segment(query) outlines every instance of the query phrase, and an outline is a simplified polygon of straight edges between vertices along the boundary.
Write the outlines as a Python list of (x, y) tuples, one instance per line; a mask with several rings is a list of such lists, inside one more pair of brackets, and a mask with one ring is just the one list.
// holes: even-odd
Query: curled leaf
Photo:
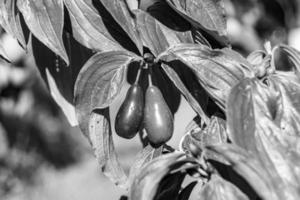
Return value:
[(80, 71), (77, 78), (75, 85), (74, 92), (74, 97), (77, 116), (80, 126), (84, 134), (88, 134), (87, 125), (87, 121), (88, 117), (92, 111), (97, 108), (101, 109), (109, 106), (119, 93), (125, 81), (126, 77), (127, 66), (135, 59), (137, 59), (134, 54), (132, 54), (126, 51), (110, 51), (108, 52), (101, 52), (95, 55), (88, 60)]

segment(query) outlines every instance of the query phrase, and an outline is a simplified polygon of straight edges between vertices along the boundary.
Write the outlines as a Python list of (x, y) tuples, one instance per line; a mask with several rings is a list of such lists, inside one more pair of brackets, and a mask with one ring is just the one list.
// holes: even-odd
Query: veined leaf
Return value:
[(87, 135), (94, 150), (95, 155), (98, 161), (100, 167), (103, 173), (112, 181), (117, 185), (121, 187), (126, 188), (127, 181), (127, 177), (125, 173), (118, 160), (115, 150), (113, 142), (109, 114), (109, 108), (100, 110), (96, 110), (92, 112), (90, 116), (88, 116), (88, 135)]
[(199, 195), (200, 198), (204, 200), (248, 200), (249, 198), (233, 184), (227, 181), (216, 175), (213, 175), (209, 182), (203, 187)]
[(197, 28), (200, 28), (205, 30), (212, 34), (217, 40), (223, 44), (228, 44), (227, 32), (226, 28), (226, 20), (224, 8), (222, 0), (213, 0), (215, 1), (207, 0), (167, 0), (167, 1), (171, 7), (185, 18)]
[(63, 0), (69, 12), (72, 26), (72, 31), (75, 38), (77, 40), (82, 44), (87, 47), (99, 51), (118, 50), (122, 49), (122, 48), (109, 33), (104, 22), (105, 18), (101, 17), (92, 3), (92, 0)]
[(145, 12), (141, 11), (142, 10), (138, 10), (135, 12), (136, 16), (138, 30), (141, 32), (141, 35), (144, 45), (150, 49), (155, 56), (159, 55), (161, 53), (166, 50), (167, 50), (168, 47), (181, 43), (193, 43), (193, 40), (189, 31), (187, 32), (176, 32), (166, 27), (153, 17)]
[(38, 39), (55, 53), (62, 57), (69, 66), (69, 59), (66, 52), (63, 42), (62, 36), (64, 21), (63, 0), (42, 0), (38, 1), (26, 0), (18, 0), (17, 5), (19, 9), (22, 13), (25, 21), (27, 25), (30, 30)]
[(136, 27), (135, 21), (133, 16), (129, 9), (127, 4), (125, 0), (97, 0), (101, 2), (110, 13), (113, 17), (128, 35), (130, 37), (137, 47), (141, 54), (143, 53), (143, 45)]
[(17, 9), (16, 4), (16, 0), (2, 0), (0, 3), (0, 24), (6, 31), (8, 33), (18, 40), (22, 46), (23, 47), (25, 48), (26, 47), (26, 43), (25, 39), (21, 25), (19, 12)]
[(158, 56), (158, 59), (167, 62), (174, 60), (179, 60), (191, 69), (196, 75), (200, 83), (206, 90), (216, 101), (224, 109), (227, 97), (231, 88), (235, 85), (241, 80), (246, 77), (253, 77), (254, 75), (249, 63), (240, 55), (226, 48), (219, 50), (213, 50), (208, 47), (203, 45), (189, 44), (180, 44), (170, 48)]
[(75, 84), (74, 93), (74, 99), (76, 108), (77, 116), (81, 129), (85, 135), (88, 133), (87, 126), (87, 122), (89, 114), (95, 109), (101, 109), (109, 106), (118, 94), (119, 94), (123, 84), (124, 84), (126, 77), (127, 66), (133, 61), (138, 59), (135, 55), (130, 53), (126, 51), (110, 51), (108, 52), (101, 52), (96, 54), (87, 61), (84, 66), (79, 73)]

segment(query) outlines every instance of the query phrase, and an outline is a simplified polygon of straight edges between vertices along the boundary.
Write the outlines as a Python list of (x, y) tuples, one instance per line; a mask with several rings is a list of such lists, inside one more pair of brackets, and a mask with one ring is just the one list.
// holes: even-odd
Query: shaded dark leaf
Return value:
[(49, 49), (34, 37), (32, 37), (32, 50), (36, 65), (40, 72), (42, 77), (48, 86), (51, 94), (53, 98), (56, 102), (61, 108), (67, 117), (71, 125), (78, 125), (77, 120), (75, 114), (75, 109), (73, 105), (73, 100), (74, 96), (73, 94), (75, 82), (78, 74), (83, 65), (92, 54), (91, 51), (82, 46), (67, 33), (63, 35), (64, 42), (67, 48), (67, 52), (70, 60), (70, 65), (68, 66), (64, 64), (66, 63), (62, 60)]
[(25, 48), (26, 47), (26, 43), (21, 24), (19, 11), (17, 9), (16, 4), (16, 0), (2, 0), (0, 3), (0, 24), (5, 30), (8, 33), (18, 40), (22, 46), (23, 47)]
[(173, 82), (175, 86), (179, 89), (183, 96), (184, 96), (191, 106), (195, 111), (204, 121), (204, 122), (208, 123), (209, 120), (202, 108), (192, 95), (190, 93), (181, 80), (177, 74), (171, 67), (166, 64), (165, 65), (163, 62), (162, 67), (166, 73)]
[(75, 97), (74, 97), (77, 115), (78, 120), (81, 128), (84, 134), (88, 134), (87, 125), (88, 116), (90, 115), (91, 111), (97, 108), (101, 109), (109, 106), (115, 98), (119, 94), (122, 87), (126, 79), (126, 75), (127, 67), (130, 63), (136, 59), (139, 59), (135, 55), (125, 51), (110, 51), (108, 52), (101, 52), (96, 54), (87, 61), (83, 67), (78, 75), (75, 85), (74, 92)]
[(163, 179), (159, 184), (155, 197), (152, 199), (156, 200), (175, 199), (176, 199), (181, 188), (181, 185), (186, 175), (185, 173), (177, 172), (178, 173), (170, 174), (166, 175)]
[(70, 17), (72, 26), (72, 32), (76, 40), (77, 40), (82, 44), (87, 47), (98, 51), (119, 50), (123, 48), (115, 40), (110, 34), (106, 26), (104, 20), (107, 19), (101, 17), (96, 9), (93, 5), (92, 0), (63, 0), (69, 12)]
[(62, 36), (64, 20), (63, 0), (46, 0), (40, 1), (22, 0), (18, 0), (17, 5), (19, 9), (22, 13), (25, 21), (27, 25), (30, 30), (38, 39), (55, 53), (62, 57), (68, 66), (69, 63), (69, 59), (66, 52), (63, 42)]
[(138, 29), (141, 33), (141, 35), (144, 45), (150, 49), (152, 53), (156, 56), (163, 52), (164, 51), (169, 47), (180, 43), (193, 43), (193, 40), (190, 32), (177, 32), (173, 31), (167, 27), (162, 24), (153, 17), (147, 13), (140, 10), (138, 10), (134, 13), (136, 14), (137, 26)]
[(191, 30), (191, 26), (189, 22), (187, 21), (170, 7), (167, 3), (166, 1), (156, 1), (155, 3), (147, 8), (147, 13), (148, 13), (163, 24), (164, 25), (173, 30), (182, 32)]
[(178, 200), (189, 200), (189, 198), (194, 188), (197, 184), (197, 181), (193, 181), (180, 191), (180, 193), (177, 199)]
[(142, 54), (142, 49), (143, 45), (137, 29), (136, 28), (135, 20), (132, 14), (129, 9), (128, 5), (127, 4), (124, 0), (99, 0), (105, 7), (122, 28), (128, 35), (135, 44), (137, 47), (140, 53)]

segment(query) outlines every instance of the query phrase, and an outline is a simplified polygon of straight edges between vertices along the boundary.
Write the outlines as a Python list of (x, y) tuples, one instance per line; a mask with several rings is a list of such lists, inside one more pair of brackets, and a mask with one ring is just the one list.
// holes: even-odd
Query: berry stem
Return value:
[(138, 84), (139, 79), (141, 75), (142, 67), (143, 66), (140, 66), (137, 72), (136, 80), (135, 80), (134, 84)]
[(148, 67), (148, 71), (149, 69), (148, 73), (148, 77), (149, 85), (151, 88), (153, 86), (152, 79), (151, 74), (152, 76), (152, 66), (148, 64), (147, 63)]

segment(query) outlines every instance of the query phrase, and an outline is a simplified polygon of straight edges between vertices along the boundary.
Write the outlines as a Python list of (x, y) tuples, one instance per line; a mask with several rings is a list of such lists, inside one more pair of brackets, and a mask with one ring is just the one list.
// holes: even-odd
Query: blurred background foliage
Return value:
[[(88, 144), (76, 127), (71, 127), (60, 109), (51, 97), (44, 82), (42, 81), (41, 76), (35, 65), (35, 61), (30, 52), (26, 53), (13, 38), (0, 29), (0, 42), (12, 64), (0, 62), (0, 199), (87, 199), (91, 200), (100, 198), (107, 199), (116, 199), (125, 191), (120, 191), (97, 171), (96, 164)], [(271, 41), (272, 46), (281, 43), (286, 43), (300, 50), (300, 0), (225, 0), (224, 4), (228, 18), (228, 32), (233, 48), (246, 56), (252, 51), (263, 48), (265, 41)], [(118, 145), (121, 159), (126, 169), (128, 169), (133, 155), (138, 149), (126, 141), (119, 140)], [(157, 0), (141, 1), (141, 8), (146, 9)]]

